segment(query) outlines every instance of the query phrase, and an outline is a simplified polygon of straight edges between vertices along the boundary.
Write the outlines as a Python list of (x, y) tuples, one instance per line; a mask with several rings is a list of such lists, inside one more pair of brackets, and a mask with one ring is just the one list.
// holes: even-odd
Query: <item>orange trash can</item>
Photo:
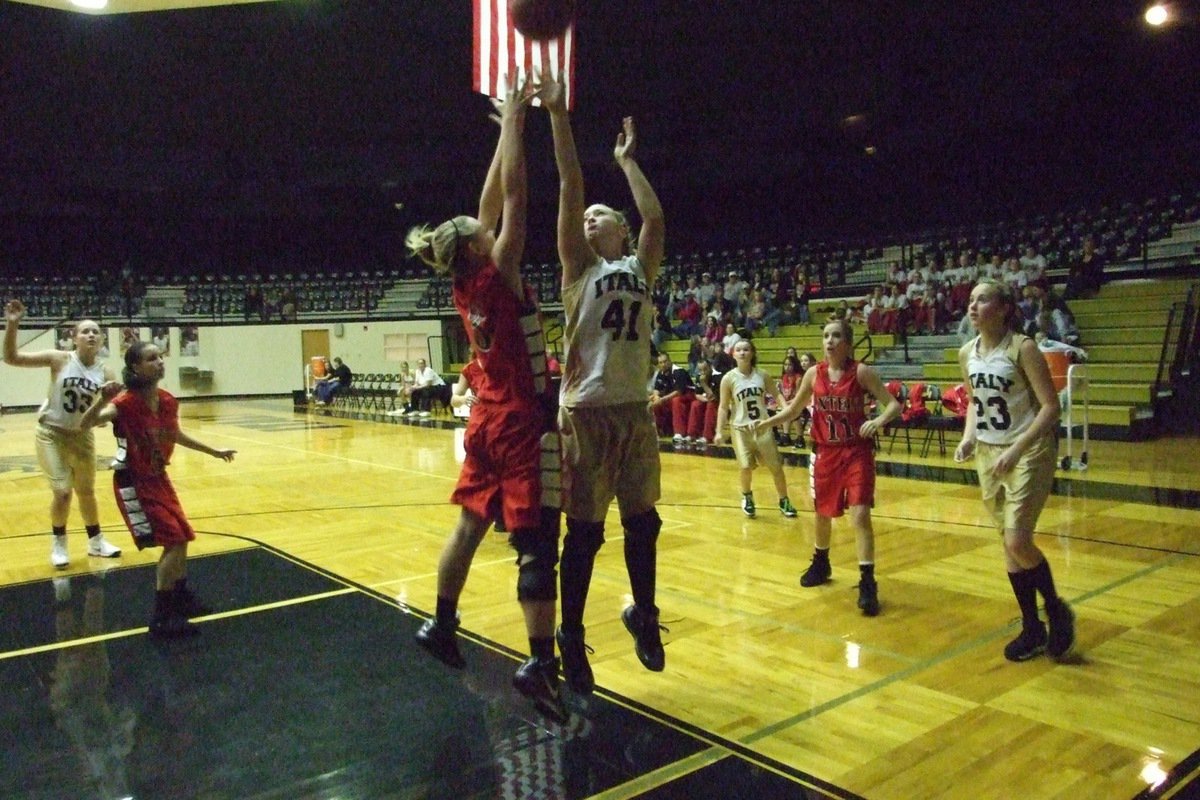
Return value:
[(1066, 387), (1067, 383), (1068, 369), (1071, 363), (1067, 353), (1057, 352), (1044, 352), (1043, 354), (1048, 365), (1055, 390), (1061, 391)]

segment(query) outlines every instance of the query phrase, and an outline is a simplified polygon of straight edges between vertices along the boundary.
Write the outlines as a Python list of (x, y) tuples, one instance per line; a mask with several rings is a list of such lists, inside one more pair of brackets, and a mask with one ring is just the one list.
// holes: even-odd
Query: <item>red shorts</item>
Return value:
[(127, 469), (114, 471), (114, 490), (118, 507), (138, 549), (154, 546), (166, 546), (182, 544), (195, 539), (195, 534), (183, 511), (171, 482), (165, 474), (149, 478), (136, 478)]
[[(543, 460), (549, 472), (556, 476), (559, 470), (556, 432), (547, 422), (547, 413), (539, 407), (500, 407), (477, 403), (471, 410), (464, 442), (466, 457), (451, 501), (485, 519), (497, 519), (501, 513), (508, 531), (540, 527), (543, 501)], [(548, 444), (553, 451), (543, 458), (543, 434), (547, 434)], [(557, 508), (558, 502), (547, 497), (548, 504)]]
[(816, 446), (810, 462), (810, 479), (815, 510), (822, 517), (840, 517), (848, 507), (859, 505), (872, 506), (874, 502), (874, 493), (876, 474), (872, 446), (869, 442), (862, 446)]

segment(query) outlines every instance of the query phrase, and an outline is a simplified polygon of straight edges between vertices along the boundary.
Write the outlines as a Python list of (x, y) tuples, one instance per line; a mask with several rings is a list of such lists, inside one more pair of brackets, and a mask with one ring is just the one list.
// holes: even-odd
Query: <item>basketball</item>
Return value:
[(574, 17), (575, 9), (575, 0), (508, 0), (508, 12), (514, 26), (522, 35), (530, 39), (539, 40), (556, 38), (566, 29)]

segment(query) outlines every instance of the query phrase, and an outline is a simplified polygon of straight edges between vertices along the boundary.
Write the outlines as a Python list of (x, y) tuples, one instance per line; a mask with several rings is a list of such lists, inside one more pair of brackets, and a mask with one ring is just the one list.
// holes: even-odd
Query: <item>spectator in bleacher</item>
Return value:
[(907, 297), (898, 284), (892, 284), (891, 289), (891, 294), (884, 297), (884, 331), (890, 333), (902, 333), (906, 328), (909, 317), (909, 303)]
[(1062, 297), (1053, 292), (1048, 292), (1044, 297), (1043, 306), (1050, 311), (1052, 320), (1056, 329), (1061, 335), (1061, 341), (1069, 345), (1076, 346), (1080, 345), (1080, 333), (1076, 323), (1075, 317)]
[[(781, 374), (778, 383), (780, 397), (784, 406), (794, 397), (803, 374), (799, 359), (796, 355), (790, 354), (785, 356), (782, 363)], [(790, 446), (797, 440), (802, 439), (803, 422), (798, 419), (787, 423), (782, 427), (780, 444)], [(796, 438), (792, 436), (793, 431), (797, 433)]]
[(717, 286), (712, 299), (708, 305), (704, 308), (706, 315), (715, 315), (721, 323), (723, 331), (724, 323), (732, 321), (734, 316), (735, 310), (733, 306), (725, 297), (724, 288), (721, 286)]
[(1017, 330), (1027, 335), (1032, 335), (1037, 327), (1037, 320), (1043, 306), (1041, 291), (1036, 287), (1028, 286), (1020, 291), (1013, 290), (1014, 296), (1021, 298), (1017, 304), (1016, 326)]
[(964, 344), (974, 339), (977, 333), (974, 325), (968, 314), (964, 314), (959, 321), (956, 331), (956, 335), (960, 344)]
[(703, 272), (698, 287), (698, 300), (703, 308), (707, 309), (716, 294), (718, 286), (714, 281), (710, 272)]
[(864, 308), (867, 322), (868, 333), (879, 334), (884, 332), (885, 313), (886, 309), (884, 304), (885, 294), (884, 286), (880, 285), (874, 288)]
[(927, 288), (924, 275), (919, 271), (915, 271), (910, 273), (908, 282), (905, 288), (905, 294), (911, 306), (920, 298), (923, 297)]
[(1015, 296), (1021, 296), (1024, 289), (1029, 283), (1029, 275), (1021, 265), (1020, 259), (1016, 257), (1012, 257), (1005, 261), (1005, 268), (1002, 278), (1013, 290)]
[(865, 318), (863, 307), (857, 304), (852, 306), (847, 299), (842, 299), (831, 317), (844, 320), (851, 324), (856, 324), (865, 322)]
[(935, 311), (934, 315), (935, 333), (940, 334), (948, 334), (956, 323), (959, 316), (958, 310), (955, 306), (948, 288), (944, 288), (937, 292), (935, 299)]
[(955, 310), (955, 318), (965, 316), (970, 293), (979, 278), (979, 271), (976, 265), (972, 263), (967, 255), (962, 254), (954, 271), (950, 289), (951, 301)]
[(735, 366), (735, 362), (732, 356), (724, 347), (722, 342), (714, 342), (709, 346), (708, 359), (713, 368), (715, 374), (723, 374)]
[(927, 285), (924, 291), (912, 302), (912, 309), (913, 329), (915, 333), (923, 335), (931, 334), (937, 332), (938, 314), (937, 295), (932, 287)]
[[(810, 402), (810, 405), (801, 411), (797, 419), (799, 426), (799, 435), (795, 442), (796, 446), (803, 446), (803, 437), (806, 431), (810, 428), (812, 420), (812, 406)], [(800, 366), (799, 373), (801, 380), (808, 370), (817, 364), (817, 359), (813, 353), (806, 352), (798, 356)]]
[(925, 281), (927, 286), (933, 288), (935, 292), (939, 291), (945, 283), (945, 273), (941, 257), (935, 256), (924, 275)]
[(797, 321), (804, 326), (810, 324), (810, 312), (809, 305), (812, 293), (812, 287), (808, 279), (806, 273), (802, 280), (797, 283), (795, 291), (795, 313)]
[[(919, 254), (916, 263), (908, 271), (908, 284), (905, 288), (907, 294), (912, 286), (915, 282), (926, 286), (930, 279), (931, 271), (931, 267), (927, 259), (924, 254)], [(913, 298), (913, 294), (909, 294), (910, 300)]]
[(671, 305), (671, 299), (670, 284), (665, 275), (660, 274), (656, 278), (651, 291), (651, 300), (656, 309), (668, 320), (670, 319), (669, 309)]
[(782, 298), (789, 297), (793, 295), (795, 288), (795, 281), (791, 271), (776, 267), (771, 270), (768, 283), (776, 295), (771, 299), (778, 304), (782, 304)]
[[(706, 360), (707, 354), (707, 345), (703, 337), (697, 335), (692, 337), (689, 343), (688, 360), (688, 370), (691, 375), (696, 375), (700, 363)], [(654, 355), (657, 363), (657, 354)]]
[(673, 364), (669, 355), (660, 352), (649, 402), (660, 436), (671, 436), (677, 442), (682, 442), (686, 434), (689, 410), (695, 396), (694, 384), (688, 371)]
[(1019, 260), (1022, 267), (1026, 273), (1028, 283), (1038, 285), (1045, 291), (1046, 287), (1046, 275), (1047, 263), (1045, 257), (1038, 252), (1034, 245), (1030, 244), (1026, 246), (1023, 254)]
[(686, 277), (684, 291), (685, 295), (690, 295), (695, 298), (698, 304), (702, 304), (702, 300), (700, 288), (697, 279), (695, 275), (690, 275)]
[(1104, 274), (1105, 260), (1096, 250), (1094, 237), (1088, 236), (1084, 238), (1081, 251), (1070, 263), (1064, 295), (1065, 300), (1094, 297), (1099, 291), (1105, 281)]
[(340, 357), (335, 357), (331, 365), (326, 360), (326, 375), (318, 379), (314, 386), (314, 395), (316, 396), (318, 405), (325, 405), (332, 402), (335, 396), (350, 389), (353, 381), (353, 375), (351, 369), (344, 363)]
[(263, 317), (264, 299), (261, 287), (257, 284), (251, 284), (245, 289), (243, 311), (245, 320), (249, 321), (252, 319), (261, 320)]
[(711, 364), (705, 360), (698, 362), (695, 383), (695, 398), (689, 409), (686, 440), (703, 446), (714, 440), (719, 402), (719, 377), (715, 375)]
[(680, 338), (689, 338), (694, 335), (703, 333), (703, 311), (694, 293), (685, 292), (681, 301), (675, 310), (676, 316), (681, 323), (673, 328), (674, 334)]
[(656, 310), (652, 317), (651, 332), (651, 343), (655, 354), (660, 352), (665, 342), (671, 339), (671, 331), (667, 322), (663, 314)]
[(737, 271), (729, 271), (728, 278), (724, 286), (724, 297), (730, 304), (735, 315), (741, 313), (746, 303), (746, 299), (745, 295), (749, 286)]
[(706, 326), (702, 338), (706, 345), (713, 342), (721, 342), (725, 334), (725, 326), (723, 322), (716, 312), (709, 312), (706, 318)]
[(734, 345), (743, 338), (736, 328), (733, 322), (728, 322), (725, 327), (725, 334), (722, 339), (722, 346), (726, 353), (732, 354)]
[(892, 261), (887, 268), (886, 279), (886, 284), (897, 285), (905, 289), (908, 279), (908, 275), (901, 261)]
[(745, 313), (745, 326), (750, 333), (765, 327), (771, 336), (775, 336), (779, 323), (779, 312), (769, 304), (764, 290), (758, 289), (753, 292)]
[(668, 303), (666, 313), (667, 319), (672, 320), (678, 317), (678, 311), (685, 298), (684, 283), (678, 278), (672, 278), (668, 292)]

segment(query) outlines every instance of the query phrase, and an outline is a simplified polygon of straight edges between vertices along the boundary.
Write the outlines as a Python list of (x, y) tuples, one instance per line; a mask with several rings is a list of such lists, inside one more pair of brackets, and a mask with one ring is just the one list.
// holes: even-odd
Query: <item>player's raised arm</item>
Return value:
[(560, 178), (559, 205), (557, 225), (557, 239), (559, 256), (563, 269), (562, 283), (564, 287), (571, 285), (599, 258), (588, 242), (584, 230), (584, 213), (585, 207), (584, 182), (565, 98), (565, 90), (560, 80), (545, 77), (539, 89), (539, 96), (550, 115), (553, 137), (555, 158)]

